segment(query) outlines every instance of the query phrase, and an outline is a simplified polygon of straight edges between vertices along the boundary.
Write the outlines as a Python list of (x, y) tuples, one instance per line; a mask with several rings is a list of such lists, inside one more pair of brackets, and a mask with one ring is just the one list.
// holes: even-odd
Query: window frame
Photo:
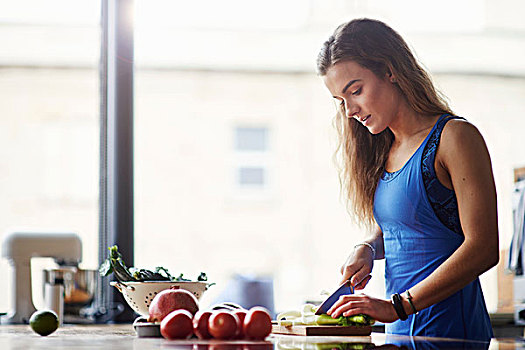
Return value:
[[(124, 260), (131, 267), (134, 263), (134, 207), (133, 137), (134, 26), (133, 21), (134, 0), (109, 0), (101, 2), (101, 27), (100, 88), (100, 177), (99, 200), (99, 265), (108, 257), (108, 246), (118, 245)], [(121, 293), (98, 277), (97, 302), (102, 315), (98, 322), (131, 322), (135, 317), (134, 312), (128, 307)]]

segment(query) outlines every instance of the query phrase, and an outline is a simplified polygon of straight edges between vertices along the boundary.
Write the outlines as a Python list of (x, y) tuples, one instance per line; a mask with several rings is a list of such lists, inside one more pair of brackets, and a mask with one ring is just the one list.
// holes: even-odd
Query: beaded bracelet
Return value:
[(376, 251), (374, 247), (370, 244), (366, 242), (362, 242), (357, 244), (354, 246), (354, 249), (359, 246), (365, 246), (371, 249), (371, 250), (373, 254), (373, 258), (375, 259), (376, 253)]
[(412, 309), (414, 314), (418, 314), (418, 312), (414, 304), (413, 305), (412, 297), (409, 291), (410, 290), (406, 290), (406, 293), (405, 291), (407, 298), (407, 299)]

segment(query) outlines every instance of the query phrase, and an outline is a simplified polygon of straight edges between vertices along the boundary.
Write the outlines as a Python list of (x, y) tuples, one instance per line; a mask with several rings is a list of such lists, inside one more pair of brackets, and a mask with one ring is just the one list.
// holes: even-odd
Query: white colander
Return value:
[(122, 294), (130, 307), (142, 316), (149, 317), (149, 306), (153, 298), (161, 291), (173, 287), (187, 290), (190, 292), (199, 300), (202, 295), (208, 288), (210, 284), (206, 282), (168, 282), (162, 281), (140, 282), (128, 282), (124, 283), (115, 281), (109, 283), (118, 289)]

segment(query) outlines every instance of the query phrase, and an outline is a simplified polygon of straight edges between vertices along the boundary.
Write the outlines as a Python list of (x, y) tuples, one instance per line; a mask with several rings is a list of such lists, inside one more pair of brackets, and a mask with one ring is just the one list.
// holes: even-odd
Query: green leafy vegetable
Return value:
[(173, 278), (166, 268), (162, 267), (156, 267), (155, 272), (164, 276), (170, 280)]
[[(143, 269), (139, 269), (132, 267), (127, 267), (123, 260), (121, 255), (118, 251), (118, 247), (115, 245), (109, 248), (109, 257), (99, 266), (99, 273), (103, 276), (108, 276), (112, 273), (114, 274), (116, 279), (120, 282), (133, 282), (156, 281), (170, 281), (174, 282), (187, 281), (193, 281), (190, 279), (184, 278), (182, 273), (177, 277), (173, 277), (165, 267), (156, 267), (154, 271)], [(196, 281), (207, 281), (207, 275), (203, 272), (201, 272)]]
[(182, 272), (179, 276), (174, 279), (174, 280), (178, 282), (183, 281), (191, 281), (191, 280), (184, 278)]
[(113, 272), (118, 281), (122, 282), (129, 281), (133, 281), (134, 279), (132, 275), (126, 266), (123, 260), (121, 255), (118, 251), (117, 246), (112, 247), (108, 248), (110, 252), (108, 257), (106, 261), (102, 264), (99, 270), (102, 276), (107, 276)]
[(206, 281), (208, 280), (207, 275), (203, 272), (201, 272), (197, 279), (197, 281)]

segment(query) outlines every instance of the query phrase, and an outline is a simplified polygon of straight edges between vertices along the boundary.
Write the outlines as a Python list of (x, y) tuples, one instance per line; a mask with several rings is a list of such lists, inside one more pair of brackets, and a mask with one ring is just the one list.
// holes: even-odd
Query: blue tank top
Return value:
[[(427, 277), (449, 257), (462, 243), (464, 239), (462, 232), (456, 232), (454, 222), (448, 224), (445, 215), (441, 218), (436, 214), (436, 200), (432, 206), (423, 175), (423, 158), (432, 158), (431, 171), (435, 178), (434, 161), (437, 147), (426, 147), (431, 137), (437, 133), (440, 135), (448, 116), (444, 114), (438, 120), (423, 142), (401, 169), (393, 173), (388, 173), (379, 180), (374, 199), (374, 216), (383, 233), (385, 256), (385, 280), (387, 297), (395, 293), (402, 293)], [(393, 334), (457, 338), (489, 341), (493, 334), (479, 279), (475, 280), (448, 298), (421, 311), (417, 315), (413, 314), (405, 321), (396, 321), (386, 325), (386, 333)], [(440, 197), (439, 190), (444, 191), (443, 197), (450, 197), (450, 190), (440, 184), (441, 187), (434, 185), (433, 197)]]

